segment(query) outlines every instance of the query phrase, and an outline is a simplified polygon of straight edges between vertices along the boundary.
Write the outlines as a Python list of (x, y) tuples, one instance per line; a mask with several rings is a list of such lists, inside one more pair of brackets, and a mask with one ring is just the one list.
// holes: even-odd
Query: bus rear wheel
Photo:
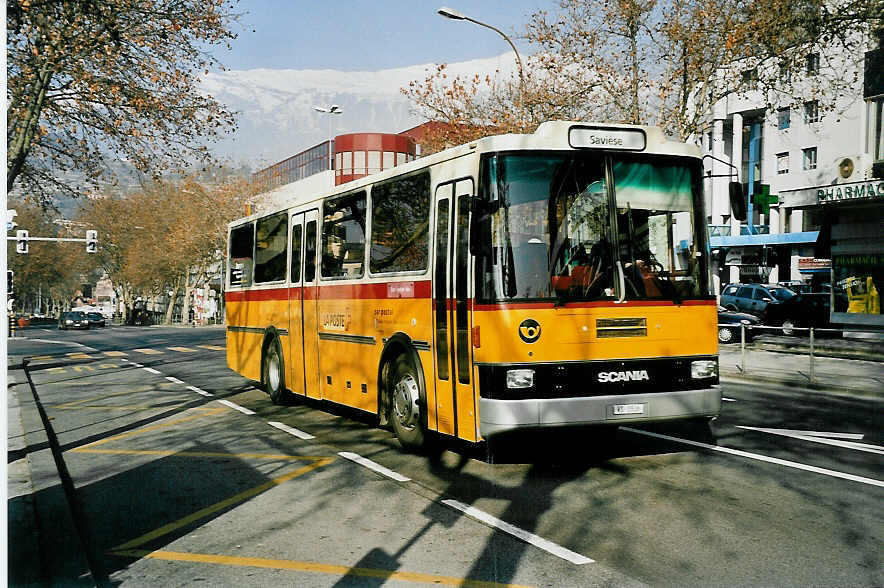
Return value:
[(286, 389), (284, 375), (282, 356), (279, 345), (278, 339), (273, 339), (268, 346), (265, 352), (262, 364), (262, 380), (265, 390), (270, 396), (272, 403), (279, 405), (283, 405), (289, 402), (290, 395)]
[(417, 371), (410, 360), (404, 355), (399, 355), (391, 367), (388, 387), (390, 414), (390, 419), (394, 433), (404, 447), (410, 449), (417, 449), (424, 446), (426, 437), (425, 426), (426, 416), (421, 391), (421, 386)]

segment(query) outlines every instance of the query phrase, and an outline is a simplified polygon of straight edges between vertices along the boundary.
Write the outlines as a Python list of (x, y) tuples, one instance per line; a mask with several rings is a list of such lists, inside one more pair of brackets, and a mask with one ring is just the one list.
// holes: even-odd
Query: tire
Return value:
[(736, 335), (732, 329), (727, 327), (718, 327), (718, 341), (723, 344), (732, 343), (736, 339)]
[(790, 336), (795, 333), (795, 326), (794, 322), (790, 319), (786, 319), (781, 323), (782, 329), (782, 333), (785, 335)]
[(267, 347), (262, 360), (262, 382), (264, 389), (269, 395), (273, 403), (277, 405), (284, 405), (290, 402), (291, 394), (286, 390), (284, 373), (283, 356), (279, 344), (278, 339), (274, 338)]
[(728, 310), (734, 312), (738, 312), (736, 305), (732, 304), (725, 306), (726, 310)]
[(387, 391), (389, 402), (390, 419), (394, 433), (404, 448), (409, 449), (418, 449), (425, 446), (426, 438), (426, 419), (425, 396), (422, 392), (420, 379), (417, 371), (410, 360), (404, 355), (399, 355), (391, 366), (387, 383)]

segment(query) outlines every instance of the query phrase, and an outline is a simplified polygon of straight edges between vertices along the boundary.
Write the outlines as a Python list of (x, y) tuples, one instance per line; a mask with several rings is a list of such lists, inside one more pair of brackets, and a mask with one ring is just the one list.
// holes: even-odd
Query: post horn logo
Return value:
[(520, 338), (527, 343), (533, 343), (537, 341), (541, 334), (541, 326), (536, 320), (529, 318), (521, 322), (518, 330)]

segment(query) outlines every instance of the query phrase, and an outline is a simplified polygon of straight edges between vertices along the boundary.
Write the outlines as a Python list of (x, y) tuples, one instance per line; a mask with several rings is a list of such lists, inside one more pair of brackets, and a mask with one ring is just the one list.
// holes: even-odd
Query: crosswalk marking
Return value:
[(225, 350), (225, 347), (218, 346), (214, 345), (198, 345), (197, 347), (210, 350), (219, 351)]
[(196, 351), (195, 349), (184, 347), (167, 347), (167, 349), (180, 352), (192, 352)]
[(92, 356), (89, 355), (85, 353), (79, 352), (75, 352), (73, 353), (67, 353), (66, 355), (71, 359), (92, 359)]
[(119, 351), (106, 351), (102, 353), (106, 356), (113, 357), (124, 357), (127, 355), (125, 352)]
[(152, 355), (159, 354), (163, 354), (164, 352), (153, 349), (143, 348), (139, 349), (133, 349), (133, 351), (145, 354)]
[(32, 362), (33, 361), (41, 361), (50, 360), (54, 358), (53, 356), (49, 355), (42, 355), (40, 356), (35, 356), (31, 357)]

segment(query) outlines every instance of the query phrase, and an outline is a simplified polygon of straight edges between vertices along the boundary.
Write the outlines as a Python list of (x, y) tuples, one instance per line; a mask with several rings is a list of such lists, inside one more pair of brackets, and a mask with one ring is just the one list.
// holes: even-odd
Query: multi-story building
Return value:
[[(832, 321), (839, 324), (884, 327), (879, 295), (884, 288), (884, 133), (884, 48), (870, 43), (870, 50), (859, 56), (829, 55), (808, 51), (802, 70), (791, 74), (803, 77), (794, 87), (808, 89), (805, 98), (783, 97), (781, 105), (759, 90), (731, 94), (714, 104), (709, 131), (702, 139), (711, 157), (707, 166), (706, 193), (711, 195), (707, 207), (716, 283), (799, 281), (818, 284), (823, 292), (830, 283), (847, 298), (847, 306), (832, 305)], [(837, 70), (842, 80), (858, 79), (851, 92), (826, 93), (826, 84), (803, 84), (819, 74), (821, 62)], [(728, 181), (739, 178), (749, 202), (748, 220), (742, 223), (733, 217), (728, 196)], [(752, 202), (759, 191), (773, 196), (768, 210)], [(753, 70), (742, 72), (743, 80), (752, 80)]]

